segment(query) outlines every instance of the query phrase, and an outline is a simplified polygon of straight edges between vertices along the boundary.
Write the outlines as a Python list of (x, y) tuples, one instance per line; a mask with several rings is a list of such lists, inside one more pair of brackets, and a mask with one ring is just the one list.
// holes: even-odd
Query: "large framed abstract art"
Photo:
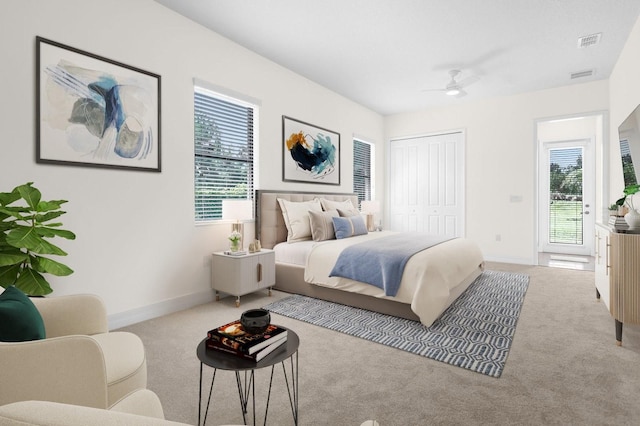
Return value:
[(340, 134), (320, 127), (285, 116), (283, 116), (283, 180), (288, 181), (340, 185)]
[(160, 103), (161, 80), (159, 75), (40, 37), (36, 37), (36, 87), (37, 91), (36, 110), (36, 163), (43, 163), (150, 171), (161, 172)]

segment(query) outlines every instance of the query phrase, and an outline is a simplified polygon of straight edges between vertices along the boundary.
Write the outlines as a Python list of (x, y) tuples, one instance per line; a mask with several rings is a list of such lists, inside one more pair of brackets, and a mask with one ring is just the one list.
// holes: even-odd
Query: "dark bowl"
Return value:
[(246, 311), (242, 313), (240, 321), (243, 327), (248, 333), (255, 334), (261, 333), (266, 330), (270, 323), (270, 315), (269, 311), (262, 309), (252, 309)]

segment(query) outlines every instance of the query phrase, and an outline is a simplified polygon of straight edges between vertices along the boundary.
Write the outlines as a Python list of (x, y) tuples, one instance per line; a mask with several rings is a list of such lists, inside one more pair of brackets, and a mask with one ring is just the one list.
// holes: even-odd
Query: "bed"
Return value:
[(306, 204), (319, 200), (331, 206), (341, 206), (348, 201), (354, 206), (359, 205), (356, 194), (296, 192), (286, 192), (270, 190), (257, 190), (256, 195), (256, 236), (264, 248), (276, 249), (276, 283), (274, 288), (285, 292), (304, 295), (421, 322), (427, 326), (431, 325), (441, 314), (481, 273), (484, 267), (483, 255), (476, 244), (466, 238), (455, 238), (419, 252), (412, 256), (406, 264), (398, 292), (395, 296), (387, 296), (384, 290), (365, 283), (342, 277), (330, 276), (335, 262), (340, 251), (351, 245), (370, 240), (382, 238), (394, 234), (390, 231), (372, 232), (348, 238), (313, 241), (303, 237), (299, 241), (288, 242), (294, 239), (286, 224), (291, 225), (291, 206), (304, 208)]

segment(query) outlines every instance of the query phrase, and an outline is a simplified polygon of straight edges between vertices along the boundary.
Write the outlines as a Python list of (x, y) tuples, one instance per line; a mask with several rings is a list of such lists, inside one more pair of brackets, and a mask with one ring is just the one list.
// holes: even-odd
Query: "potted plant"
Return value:
[(614, 203), (615, 204), (611, 204), (608, 209), (609, 211), (609, 215), (612, 216), (617, 216), (618, 214), (619, 207), (618, 205)]
[(11, 193), (0, 192), (0, 286), (6, 287), (13, 285), (28, 295), (37, 296), (49, 294), (52, 290), (47, 280), (43, 275), (47, 273), (58, 276), (67, 276), (74, 272), (68, 267), (44, 255), (66, 256), (66, 252), (47, 240), (51, 238), (60, 237), (71, 240), (75, 239), (75, 233), (60, 228), (63, 223), (51, 222), (67, 212), (61, 210), (61, 205), (68, 201), (64, 200), (41, 201), (41, 191), (32, 186), (32, 181), (14, 188)]
[(640, 228), (640, 212), (637, 211), (633, 203), (633, 198), (634, 194), (640, 192), (640, 185), (636, 184), (625, 187), (623, 192), (624, 196), (616, 201), (616, 204), (621, 207), (626, 205), (629, 209), (628, 213), (624, 215), (626, 221), (629, 226), (629, 229), (636, 229)]

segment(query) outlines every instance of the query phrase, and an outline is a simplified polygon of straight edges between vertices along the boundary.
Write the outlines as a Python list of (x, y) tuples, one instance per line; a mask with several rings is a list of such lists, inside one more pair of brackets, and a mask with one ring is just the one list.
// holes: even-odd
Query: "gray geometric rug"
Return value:
[(299, 295), (292, 295), (263, 307), (269, 311), (406, 351), (493, 377), (500, 377), (506, 362), (523, 301), (529, 282), (528, 275), (485, 270), (469, 287), (429, 328), (418, 322)]

